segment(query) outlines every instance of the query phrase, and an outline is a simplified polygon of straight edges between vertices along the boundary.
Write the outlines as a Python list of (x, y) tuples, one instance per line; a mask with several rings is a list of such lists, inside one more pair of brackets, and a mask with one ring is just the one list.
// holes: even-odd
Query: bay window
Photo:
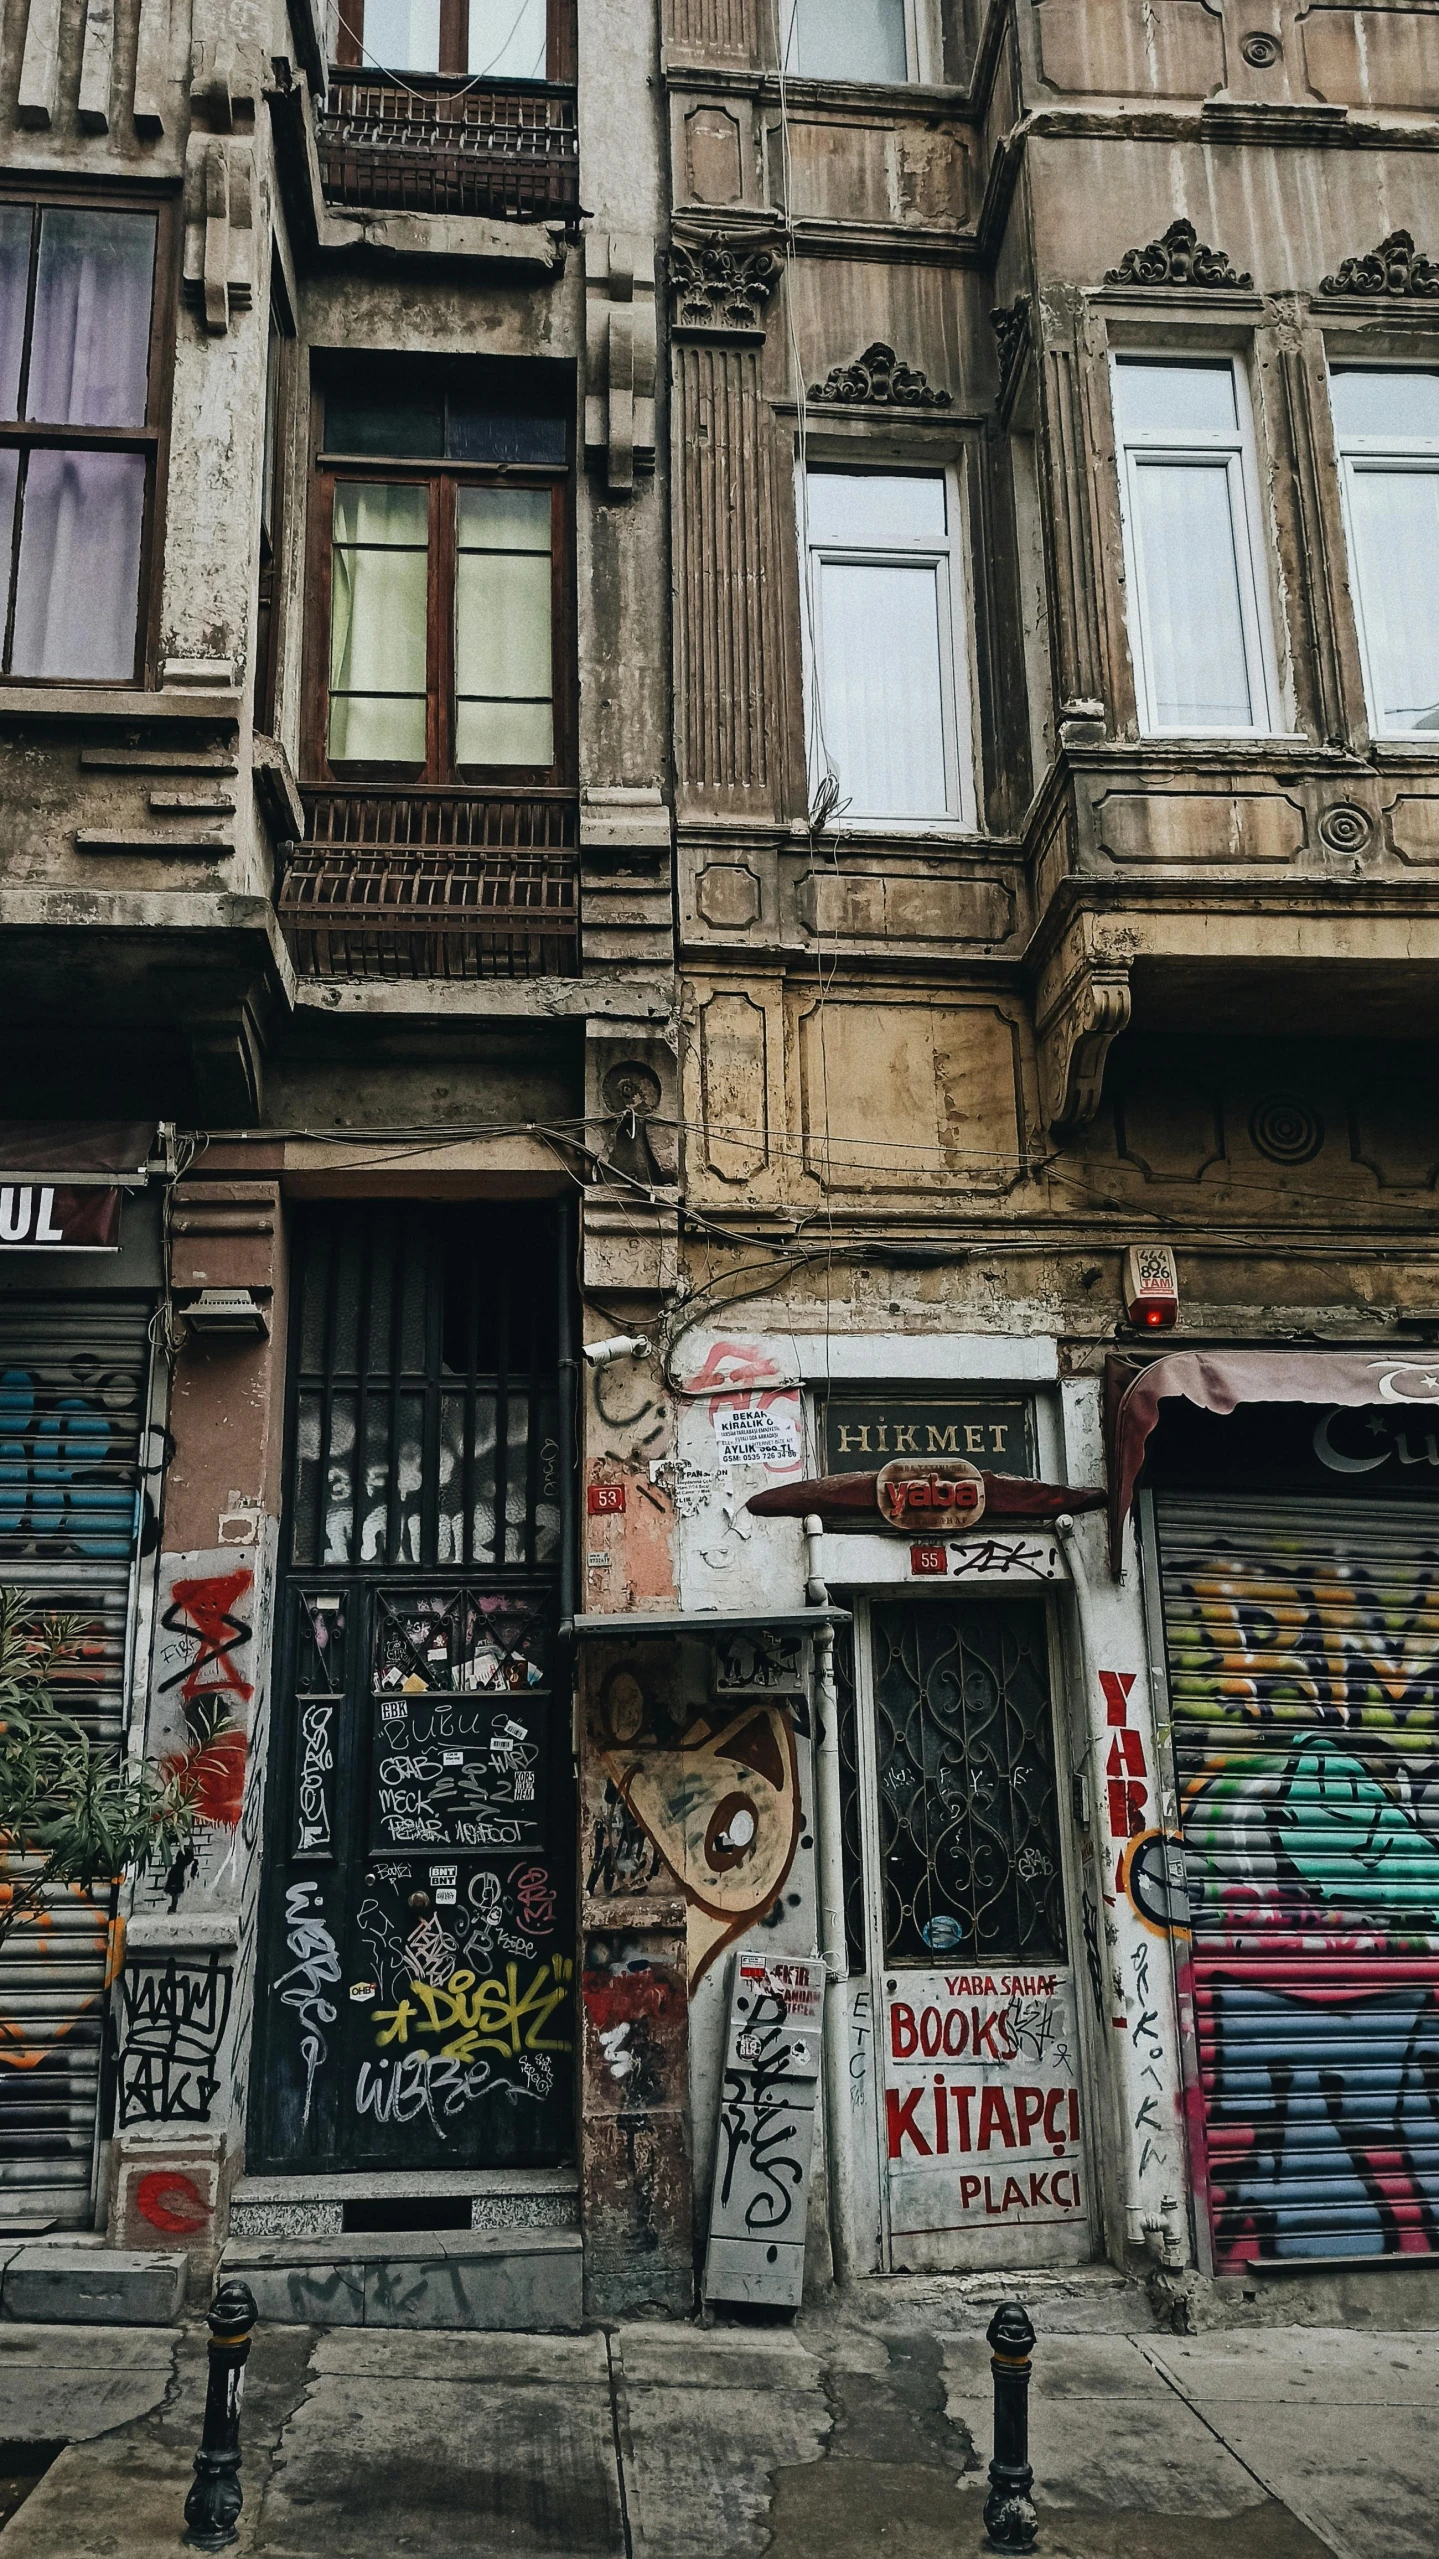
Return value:
[(1341, 472), (1351, 578), (1371, 730), (1377, 738), (1439, 734), (1439, 372), (1336, 366), (1331, 375), (1331, 395)]
[(1113, 390), (1130, 632), (1141, 731), (1147, 734), (1234, 735), (1271, 733), (1276, 725), (1251, 423), (1242, 369), (1230, 358), (1196, 362), (1118, 355), (1113, 360)]
[(921, 77), (912, 0), (784, 0), (782, 15), (783, 68), (793, 77), (898, 85)]
[(155, 357), (158, 212), (113, 206), (0, 199), (0, 517), (7, 549), (2, 674), (24, 681), (134, 683), (143, 658), (143, 574), (155, 503), (159, 434), (156, 414), (160, 374)]
[(453, 383), (432, 394), (407, 390), (388, 399), (335, 390), (327, 397), (315, 497), (315, 607), (312, 617), (311, 761), (332, 780), (545, 787), (567, 780), (573, 756), (566, 417), (558, 410), (524, 409)]

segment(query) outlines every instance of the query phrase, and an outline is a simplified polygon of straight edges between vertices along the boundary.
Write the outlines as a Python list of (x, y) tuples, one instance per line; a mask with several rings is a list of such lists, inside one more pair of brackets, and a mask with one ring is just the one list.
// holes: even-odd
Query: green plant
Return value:
[(38, 1614), (22, 1589), (0, 1586), (0, 1946), (23, 1920), (39, 1916), (53, 1891), (111, 1885), (127, 1870), (172, 1860), (190, 1843), (198, 1818), (191, 1785), (183, 1768), (158, 1775), (128, 1763), (119, 1744), (94, 1741), (66, 1704), (93, 1674), (86, 1656), (96, 1632), (78, 1617)]

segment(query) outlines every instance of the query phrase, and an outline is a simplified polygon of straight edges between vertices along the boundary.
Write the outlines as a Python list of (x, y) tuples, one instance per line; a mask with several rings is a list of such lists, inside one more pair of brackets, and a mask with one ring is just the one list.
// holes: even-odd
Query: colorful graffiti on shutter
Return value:
[(1439, 2246), (1439, 1522), (1376, 1504), (1219, 1504), (1172, 1497), (1159, 1503), (1167, 1646), (1192, 1939), (1191, 1979), (1200, 2066), (1198, 2138), (1206, 2166), (1216, 2262), (1434, 2252)]

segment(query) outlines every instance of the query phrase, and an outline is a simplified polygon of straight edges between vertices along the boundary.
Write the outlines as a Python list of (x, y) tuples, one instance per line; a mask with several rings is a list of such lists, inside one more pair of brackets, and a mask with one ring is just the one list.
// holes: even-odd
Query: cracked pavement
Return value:
[[(989, 2439), (988, 2300), (934, 2283), (860, 2286), (788, 2326), (633, 2323), (572, 2337), (391, 2330), (261, 2328), (249, 2368), (243, 2422), (245, 2508), (237, 2550), (279, 2559), (765, 2559), (962, 2559), (980, 2551)], [(1439, 2336), (1275, 2327), (1181, 2338), (1155, 2332), (1133, 2292), (1076, 2287), (1045, 2302), (1023, 2281), (1038, 2326), (1031, 2439), (1044, 2554), (1072, 2559), (1434, 2559), (1433, 2428)], [(18, 2468), (23, 2444), (68, 2443), (7, 2525), (5, 2559), (138, 2559), (181, 2547), (181, 2518), (204, 2396), (205, 2331), (0, 2326), (0, 2440)]]

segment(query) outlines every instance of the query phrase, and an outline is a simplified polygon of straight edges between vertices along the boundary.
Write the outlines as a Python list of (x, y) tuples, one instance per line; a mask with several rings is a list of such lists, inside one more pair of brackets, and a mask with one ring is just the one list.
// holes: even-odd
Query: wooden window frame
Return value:
[(129, 677), (11, 675), (2, 670), (11, 644), (16, 570), (16, 520), (12, 517), (6, 546), (7, 575), (0, 607), (0, 693), (13, 686), (104, 691), (155, 689), (160, 645), (164, 504), (167, 483), (175, 327), (178, 203), (174, 190), (135, 191), (120, 187), (84, 187), (27, 173), (0, 174), (0, 204), (26, 204), (33, 210), (25, 344), (28, 350), (33, 325), (40, 210), (115, 211), (153, 215), (157, 226), (147, 367), (146, 416), (143, 426), (127, 429), (37, 425), (22, 421), (0, 421), (0, 449), (87, 449), (144, 453), (147, 466), (138, 575), (135, 659)]
[[(267, 321), (265, 396), (261, 433), (261, 476), (256, 589), (254, 719), (258, 732), (274, 735), (278, 713), (278, 677), (290, 490), (290, 472), (296, 339), (287, 301), (273, 285)], [(268, 518), (265, 485), (267, 471), (270, 479)]]
[[(307, 575), (304, 746), (306, 780), (338, 788), (440, 789), (474, 795), (572, 787), (576, 764), (577, 666), (575, 615), (573, 467), (351, 457), (323, 449), (324, 387), (320, 387), (312, 403), (312, 457)], [(551, 649), (553, 680), (554, 757), (550, 766), (459, 766), (455, 763), (454, 616), (457, 553), (455, 492), (463, 486), (546, 487), (551, 491)], [(357, 761), (334, 767), (328, 757), (334, 490), (337, 482), (421, 486), (429, 490), (426, 728), (426, 759), (423, 767)]]
[[(401, 65), (393, 67), (393, 75), (409, 84), (464, 82), (487, 84), (489, 75), (468, 72), (469, 0), (440, 0), (440, 66), (437, 73), (414, 72)], [(575, 0), (547, 0), (546, 83), (572, 84), (576, 77)], [(364, 0), (341, 0), (336, 32), (335, 65), (339, 69), (384, 76), (386, 69), (365, 58), (363, 20)], [(543, 85), (513, 80), (511, 75), (493, 75), (496, 87)]]

